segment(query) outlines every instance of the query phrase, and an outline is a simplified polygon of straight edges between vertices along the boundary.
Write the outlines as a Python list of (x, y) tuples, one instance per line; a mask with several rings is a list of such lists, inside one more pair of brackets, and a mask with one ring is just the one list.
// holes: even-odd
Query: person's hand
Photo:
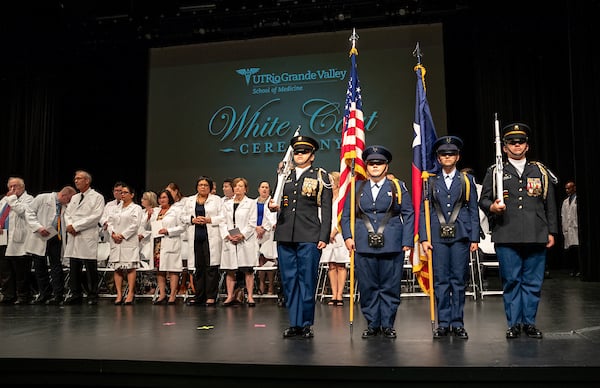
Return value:
[(433, 250), (433, 247), (430, 241), (423, 241), (421, 244), (423, 250), (426, 252), (429, 250)]
[(506, 204), (500, 201), (500, 199), (496, 199), (490, 206), (490, 210), (492, 213), (499, 214), (503, 213), (506, 209)]
[(345, 240), (345, 245), (349, 252), (352, 252), (355, 248), (355, 244), (353, 239), (351, 238), (349, 238)]

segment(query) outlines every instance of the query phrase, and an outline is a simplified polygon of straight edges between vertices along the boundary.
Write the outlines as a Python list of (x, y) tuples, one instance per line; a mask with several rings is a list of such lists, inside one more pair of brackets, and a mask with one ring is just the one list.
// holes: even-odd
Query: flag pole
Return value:
[[(423, 166), (423, 170), (421, 174), (422, 194), (424, 200), (423, 207), (424, 205), (425, 218), (426, 234), (427, 241), (431, 241), (431, 225), (429, 201), (429, 177), (436, 175), (430, 173), (427, 170), (427, 166)], [(427, 269), (429, 278), (428, 281), (429, 285), (428, 290), (430, 310), (430, 317), (432, 328), (432, 333), (435, 329), (436, 318), (435, 315), (435, 294), (433, 284), (434, 278), (434, 274), (432, 260), (432, 251), (428, 250), (426, 253), (427, 257)], [(419, 42), (417, 42), (413, 54), (417, 59), (417, 67), (422, 67), (421, 62), (422, 53)], [(421, 81), (425, 91), (424, 71), (421, 76)], [(419, 246), (414, 249), (421, 249), (421, 247)], [(415, 244), (419, 244), (417, 240)], [(419, 121), (421, 125), (424, 124)]]
[[(432, 174), (427, 171), (423, 171), (422, 175), (424, 199), (425, 223), (426, 227), (427, 241), (431, 241), (431, 223), (430, 219), (429, 196), (429, 178)], [(429, 274), (429, 293), (430, 317), (432, 328), (432, 333), (435, 329), (436, 318), (435, 315), (435, 303), (433, 283), (434, 275), (432, 261), (432, 252), (430, 248), (426, 253), (427, 254)]]
[[(353, 157), (351, 164), (350, 193), (350, 224), (352, 240), (355, 241), (355, 168), (355, 160)], [(354, 261), (355, 253), (354, 255), (354, 248), (350, 253), (350, 272), (349, 276), (350, 280), (350, 306), (349, 319), (350, 337), (352, 338), (353, 331), (354, 309), (354, 297), (355, 293), (354, 286)], [(352, 47), (350, 51), (350, 55), (357, 53), (356, 46), (356, 41), (360, 38), (353, 27), (353, 31), (349, 39), (352, 43)]]

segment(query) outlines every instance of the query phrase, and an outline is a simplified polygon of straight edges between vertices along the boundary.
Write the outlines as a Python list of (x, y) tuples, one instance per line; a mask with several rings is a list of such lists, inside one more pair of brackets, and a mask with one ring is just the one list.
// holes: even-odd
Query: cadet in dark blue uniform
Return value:
[(536, 328), (535, 323), (544, 275), (547, 249), (553, 246), (555, 242), (554, 235), (558, 233), (557, 207), (554, 195), (554, 185), (557, 181), (553, 174), (541, 163), (527, 160), (526, 154), (529, 149), (528, 141), (531, 130), (526, 124), (514, 123), (503, 128), (503, 150), (509, 160), (503, 163), (503, 197), (504, 203), (500, 203), (495, 192), (495, 165), (489, 168), (484, 179), (479, 206), (488, 216), (503, 285), (503, 300), (509, 329), (505, 336), (510, 339), (519, 337), (522, 330), (530, 338), (542, 338), (542, 332)]
[[(388, 165), (392, 159), (392, 153), (383, 146), (370, 146), (363, 151), (363, 158), (367, 166), (368, 180), (356, 182), (356, 203), (355, 234), (353, 239), (351, 231), (350, 208), (351, 198), (347, 195), (341, 220), (342, 234), (349, 251), (355, 250), (355, 259), (361, 310), (369, 325), (361, 337), (365, 339), (374, 337), (381, 333), (387, 338), (397, 338), (394, 326), (397, 310), (400, 304), (401, 284), (405, 252), (410, 250), (413, 244), (414, 222), (414, 210), (410, 196), (404, 182), (387, 179)], [(368, 237), (374, 233), (380, 234), (381, 238)]]
[(318, 274), (318, 268), (322, 250), (329, 240), (331, 228), (332, 206), (332, 192), (328, 174), (324, 169), (312, 167), (319, 146), (316, 140), (307, 136), (296, 136), (290, 141), (294, 151), (293, 159), (295, 167), (286, 179), (281, 204), (269, 204), (270, 209), (279, 211), (274, 237), (277, 244), (279, 269), (290, 322), (290, 327), (283, 332), (283, 338), (295, 337), (312, 338), (314, 334), (311, 327), (314, 323), (315, 297)]
[(431, 240), (427, 240), (425, 213), (425, 205), (421, 207), (419, 236), (424, 250), (432, 249), (433, 278), (434, 292), (436, 302), (438, 326), (434, 331), (433, 338), (437, 339), (447, 336), (450, 331), (459, 339), (468, 339), (468, 334), (464, 327), (465, 281), (469, 263), (470, 253), (478, 249), (480, 225), (477, 191), (473, 176), (460, 173), (456, 167), (463, 144), (462, 140), (455, 136), (442, 136), (435, 142), (433, 148), (437, 154), (438, 161), (442, 169), (440, 173), (429, 178), (429, 207)]

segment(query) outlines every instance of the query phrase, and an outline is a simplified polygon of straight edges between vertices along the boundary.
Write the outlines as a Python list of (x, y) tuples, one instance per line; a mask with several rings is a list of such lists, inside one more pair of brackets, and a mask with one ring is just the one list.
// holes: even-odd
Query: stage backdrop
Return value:
[[(314, 164), (330, 171), (339, 170), (339, 162), (342, 116), (350, 69), (349, 48), (351, 31), (347, 31), (151, 49), (150, 57), (146, 178), (148, 189), (161, 190), (168, 182), (175, 181), (186, 195), (194, 193), (197, 176), (206, 175), (216, 180), (219, 195), (222, 180), (227, 177), (245, 177), (250, 181), (249, 196), (256, 197), (258, 181), (266, 179), (275, 185), (277, 164), (282, 158), (296, 129), (300, 126), (300, 133), (317, 139), (321, 146)], [(440, 24), (432, 24), (359, 30), (357, 63), (362, 95), (367, 145), (380, 144), (389, 147), (395, 157), (389, 170), (410, 184), (416, 77), (413, 69), (416, 63), (413, 52), (418, 41), (423, 51), (422, 63), (427, 68), (426, 81), (428, 97), (438, 136), (446, 132), (446, 116), (442, 28)]]

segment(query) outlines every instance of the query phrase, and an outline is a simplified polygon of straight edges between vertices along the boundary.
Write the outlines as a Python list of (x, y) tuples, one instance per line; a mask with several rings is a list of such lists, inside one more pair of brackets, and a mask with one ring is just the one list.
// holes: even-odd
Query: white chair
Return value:
[(482, 300), (485, 295), (499, 295), (504, 294), (500, 284), (500, 289), (493, 290), (486, 287), (484, 289), (483, 272), (488, 268), (493, 268), (497, 269), (499, 275), (499, 263), (495, 251), (494, 244), (491, 240), (491, 234), (486, 233), (479, 243), (479, 249), (476, 253), (475, 251), (477, 268), (479, 290)]

